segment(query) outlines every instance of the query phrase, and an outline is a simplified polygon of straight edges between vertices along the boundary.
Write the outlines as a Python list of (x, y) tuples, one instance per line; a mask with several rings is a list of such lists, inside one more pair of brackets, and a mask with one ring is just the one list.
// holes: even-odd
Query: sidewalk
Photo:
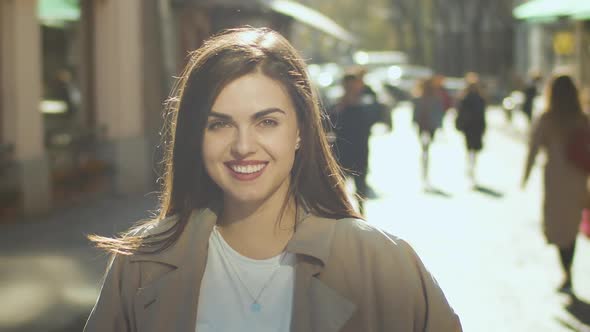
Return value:
[(521, 190), (519, 186), (526, 156), (528, 123), (516, 113), (512, 125), (507, 124), (500, 109), (493, 107), (487, 112), (488, 127), (483, 150), (479, 158), (477, 174), (479, 188), (474, 190), (467, 179), (464, 140), (455, 128), (453, 117), (445, 118), (445, 124), (431, 148), (430, 169), (431, 184), (435, 190), (425, 191), (421, 185), (419, 139), (411, 123), (412, 113), (409, 105), (394, 112), (395, 131), (388, 135), (372, 137), (369, 182), (380, 198), (367, 202), (368, 221), (407, 240), (416, 250), (427, 267), (437, 279), (447, 298), (460, 317), (465, 332), (547, 332), (590, 331), (590, 241), (580, 236), (573, 265), (574, 289), (580, 301), (573, 301), (556, 291), (563, 278), (556, 249), (546, 243), (542, 229), (542, 157), (535, 165), (527, 189)]
[(156, 199), (154, 195), (148, 197), (106, 197), (74, 207), (57, 211), (46, 217), (0, 225), (0, 297), (0, 331), (9, 332), (47, 331), (52, 332), (80, 332), (98, 294), (98, 287), (105, 268), (107, 257), (91, 247), (89, 241), (84, 237), (88, 234), (113, 235), (126, 229), (135, 222), (150, 215), (147, 211), (155, 208)]

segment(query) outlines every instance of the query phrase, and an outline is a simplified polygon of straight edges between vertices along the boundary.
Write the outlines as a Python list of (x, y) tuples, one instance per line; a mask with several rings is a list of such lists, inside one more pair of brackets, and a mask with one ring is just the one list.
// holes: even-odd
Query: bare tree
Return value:
[(511, 14), (512, 0), (390, 0), (392, 14), (389, 19), (397, 36), (399, 49), (407, 52), (413, 62), (433, 67), (436, 71), (450, 75), (461, 75), (468, 71), (474, 71), (491, 74), (502, 71), (511, 66), (513, 22)]

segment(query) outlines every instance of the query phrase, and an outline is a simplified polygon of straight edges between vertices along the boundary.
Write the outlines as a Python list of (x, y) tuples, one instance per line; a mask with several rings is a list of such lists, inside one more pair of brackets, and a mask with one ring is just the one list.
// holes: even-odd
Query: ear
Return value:
[(295, 150), (296, 149), (297, 151), (300, 147), (301, 138), (298, 136), (296, 140)]

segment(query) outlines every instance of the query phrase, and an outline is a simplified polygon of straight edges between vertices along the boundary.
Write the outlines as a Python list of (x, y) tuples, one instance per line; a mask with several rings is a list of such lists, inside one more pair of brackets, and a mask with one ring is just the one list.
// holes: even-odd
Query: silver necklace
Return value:
[[(236, 268), (231, 261), (231, 259), (229, 258), (224, 245), (230, 245), (226, 243), (220, 243), (221, 253), (239, 282), (249, 296), (252, 300), (252, 303), (250, 305), (250, 311), (256, 313), (262, 311), (262, 306), (259, 301), (261, 296), (266, 288), (274, 278), (280, 268), (280, 267), (286, 254), (285, 250), (281, 255), (278, 265), (271, 274), (260, 290), (257, 296), (254, 296), (246, 284), (241, 278)], [(217, 227), (215, 227), (216, 236), (218, 237), (218, 241), (225, 241), (217, 229)]]

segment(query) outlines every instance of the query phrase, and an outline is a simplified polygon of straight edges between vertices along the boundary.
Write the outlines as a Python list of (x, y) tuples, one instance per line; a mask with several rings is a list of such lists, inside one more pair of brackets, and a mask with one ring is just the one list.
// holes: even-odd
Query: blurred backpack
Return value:
[(569, 161), (579, 169), (583, 171), (587, 174), (590, 174), (590, 130), (587, 126), (585, 127), (579, 128), (573, 132), (566, 144), (566, 156)]

